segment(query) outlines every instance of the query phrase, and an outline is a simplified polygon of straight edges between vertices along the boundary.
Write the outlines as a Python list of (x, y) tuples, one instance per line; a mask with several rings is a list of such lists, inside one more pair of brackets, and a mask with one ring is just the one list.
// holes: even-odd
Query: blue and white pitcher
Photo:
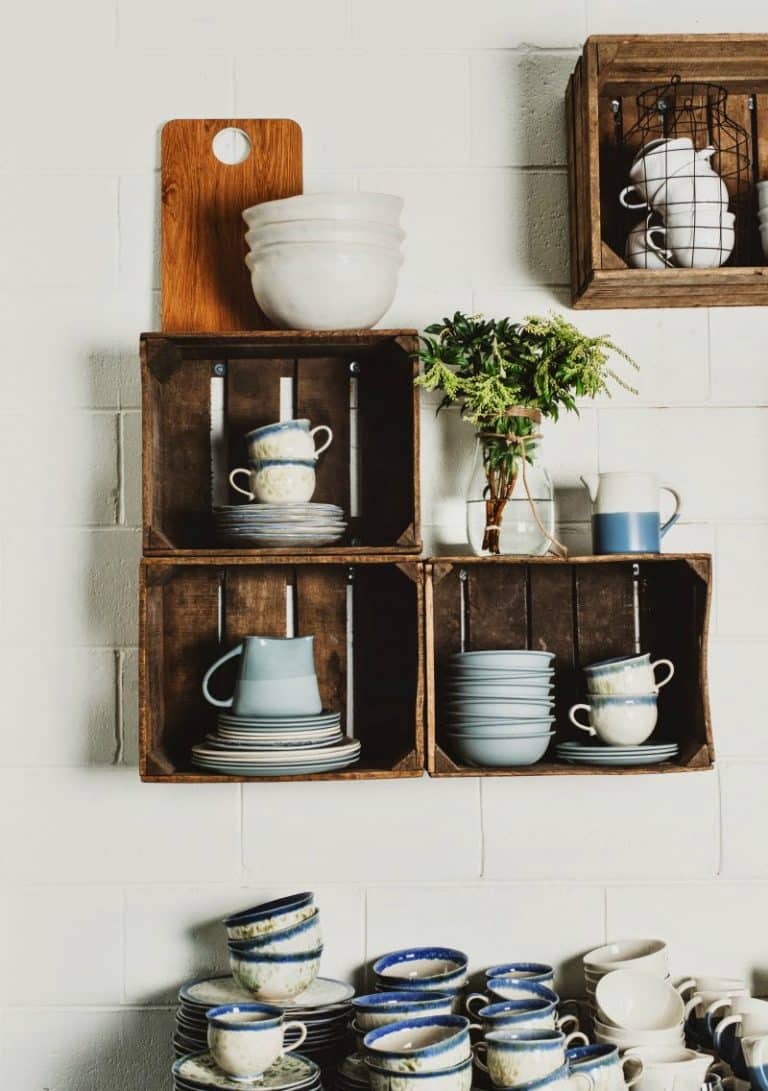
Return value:
[[(587, 489), (593, 504), (592, 524), (593, 536), (594, 554), (632, 553), (660, 553), (661, 539), (681, 515), (681, 499), (676, 490), (668, 485), (661, 485), (657, 474), (634, 472), (608, 472), (582, 476), (581, 480)], [(675, 510), (671, 517), (662, 524), (659, 509), (660, 494), (663, 490), (671, 493), (675, 501)]]

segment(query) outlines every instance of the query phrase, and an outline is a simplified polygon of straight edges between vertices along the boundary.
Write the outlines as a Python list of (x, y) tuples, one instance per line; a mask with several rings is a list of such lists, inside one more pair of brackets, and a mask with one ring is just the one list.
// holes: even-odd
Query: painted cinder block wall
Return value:
[[(549, 430), (546, 454), (559, 485), (570, 542), (584, 542), (586, 509), (577, 485), (579, 473), (635, 462), (660, 471), (684, 493), (685, 517), (667, 540), (669, 548), (713, 550), (717, 569), (711, 652), (712, 709), (720, 762), (715, 772), (654, 777), (187, 786), (141, 785), (136, 768), (136, 594), (140, 512), (138, 333), (157, 326), (158, 128), (174, 116), (292, 116), (304, 127), (307, 188), (355, 187), (401, 193), (406, 199), (407, 261), (389, 325), (421, 325), (456, 308), (515, 316), (567, 305), (566, 190), (562, 95), (579, 46), (589, 32), (768, 31), (768, 14), (759, 0), (647, 0), (639, 6), (598, 0), (233, 0), (31, 0), (0, 11), (3, 136), (0, 145), (0, 308), (4, 346), (0, 378), (0, 621), (2, 692), (0, 767), (0, 1048), (4, 1085), (23, 1091), (158, 1091), (167, 1087), (173, 993), (181, 979), (225, 966), (219, 917), (228, 909), (280, 891), (313, 886), (324, 911), (327, 973), (344, 976), (393, 946), (437, 940), (467, 949), (474, 969), (504, 957), (555, 960), (565, 992), (578, 988), (575, 955), (607, 937), (637, 933), (669, 938), (676, 972), (743, 973), (768, 992), (767, 738), (762, 681), (768, 650), (768, 372), (765, 366), (766, 318), (761, 310), (593, 312), (575, 317), (586, 329), (611, 332), (642, 364), (640, 397), (616, 396)], [(463, 476), (472, 437), (455, 416), (438, 419), (424, 399), (424, 517), (430, 542), (449, 542), (461, 534)]]

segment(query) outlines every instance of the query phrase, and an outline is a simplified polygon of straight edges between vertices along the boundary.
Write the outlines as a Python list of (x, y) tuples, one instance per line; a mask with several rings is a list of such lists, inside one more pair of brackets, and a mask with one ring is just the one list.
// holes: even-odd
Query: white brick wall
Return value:
[[(611, 333), (642, 364), (637, 400), (620, 393), (545, 431), (568, 541), (584, 549), (588, 511), (577, 475), (636, 460), (657, 467), (684, 492), (685, 516), (666, 541), (670, 549), (714, 549), (717, 585), (712, 627), (711, 697), (720, 761), (716, 772), (690, 776), (188, 787), (140, 785), (137, 774), (136, 593), (140, 519), (138, 333), (158, 326), (158, 133), (170, 116), (294, 116), (304, 127), (307, 189), (360, 188), (399, 192), (406, 198), (407, 262), (388, 324), (422, 324), (459, 308), (514, 315), (567, 307), (566, 181), (561, 109), (565, 78), (586, 32), (768, 31), (764, 3), (704, 0), (623, 5), (597, 0), (215, 0), (27, 0), (1, 9), (0, 92), (16, 109), (6, 117), (0, 149), (0, 309), (4, 354), (0, 375), (0, 458), (4, 467), (0, 530), (0, 813), (3, 823), (0, 911), (0, 1049), (7, 1085), (23, 1091), (164, 1091), (168, 1086), (172, 999), (182, 978), (225, 966), (219, 919), (228, 909), (312, 883), (324, 908), (328, 972), (347, 977), (388, 947), (431, 940), (465, 947), (474, 969), (503, 958), (553, 959), (564, 991), (578, 989), (578, 953), (609, 936), (644, 932), (669, 937), (676, 971), (751, 974), (756, 991), (768, 992), (763, 938), (768, 874), (764, 844), (768, 745), (759, 679), (768, 653), (768, 388), (763, 310), (593, 312), (574, 316), (583, 329)], [(429, 542), (461, 541), (471, 430), (423, 399), (424, 528)]]

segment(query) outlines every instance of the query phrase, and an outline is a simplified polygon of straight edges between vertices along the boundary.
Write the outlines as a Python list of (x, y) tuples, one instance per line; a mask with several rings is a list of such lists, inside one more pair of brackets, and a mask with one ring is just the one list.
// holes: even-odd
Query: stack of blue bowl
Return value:
[(440, 680), (442, 719), (447, 750), (462, 764), (500, 768), (531, 765), (543, 757), (554, 734), (553, 653), (544, 651), (518, 650), (487, 650), (456, 653), (443, 665)]
[(392, 952), (381, 957), (373, 965), (376, 992), (399, 992), (436, 993), (450, 997), (454, 1011), (459, 1007), (461, 993), (467, 982), (468, 956), (462, 951), (444, 947), (416, 947)]

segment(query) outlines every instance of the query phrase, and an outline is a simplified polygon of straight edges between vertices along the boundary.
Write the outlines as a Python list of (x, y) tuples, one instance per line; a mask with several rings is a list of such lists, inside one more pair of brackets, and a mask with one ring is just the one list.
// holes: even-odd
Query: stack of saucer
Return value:
[(203, 1051), (178, 1058), (172, 1068), (175, 1091), (238, 1091), (245, 1086), (256, 1086), (263, 1091), (323, 1091), (319, 1066), (305, 1056), (296, 1053), (283, 1055), (259, 1077), (258, 1084), (251, 1082), (244, 1084), (242, 1079), (229, 1076), (218, 1067), (209, 1052)]
[(679, 748), (677, 743), (640, 744), (635, 746), (607, 746), (599, 743), (592, 745), (573, 742), (565, 742), (556, 745), (556, 754), (558, 758), (573, 764), (611, 766), (637, 766), (662, 763), (671, 760), (677, 756)]
[(213, 509), (215, 532), (219, 541), (232, 546), (285, 547), (324, 546), (336, 543), (342, 538), (347, 526), (342, 509), (335, 504), (309, 503), (252, 503), (220, 506)]
[(333, 771), (352, 765), (359, 760), (361, 744), (358, 740), (345, 737), (340, 730), (340, 713), (325, 711), (317, 715), (270, 717), (246, 717), (223, 712), (218, 715), (218, 730), (192, 749), (192, 763), (200, 767), (225, 774), (274, 776)]
[(334, 1081), (335, 1085), (335, 1091), (367, 1091), (370, 1087), (370, 1078), (363, 1054), (358, 1052), (347, 1056), (339, 1065), (336, 1072)]

